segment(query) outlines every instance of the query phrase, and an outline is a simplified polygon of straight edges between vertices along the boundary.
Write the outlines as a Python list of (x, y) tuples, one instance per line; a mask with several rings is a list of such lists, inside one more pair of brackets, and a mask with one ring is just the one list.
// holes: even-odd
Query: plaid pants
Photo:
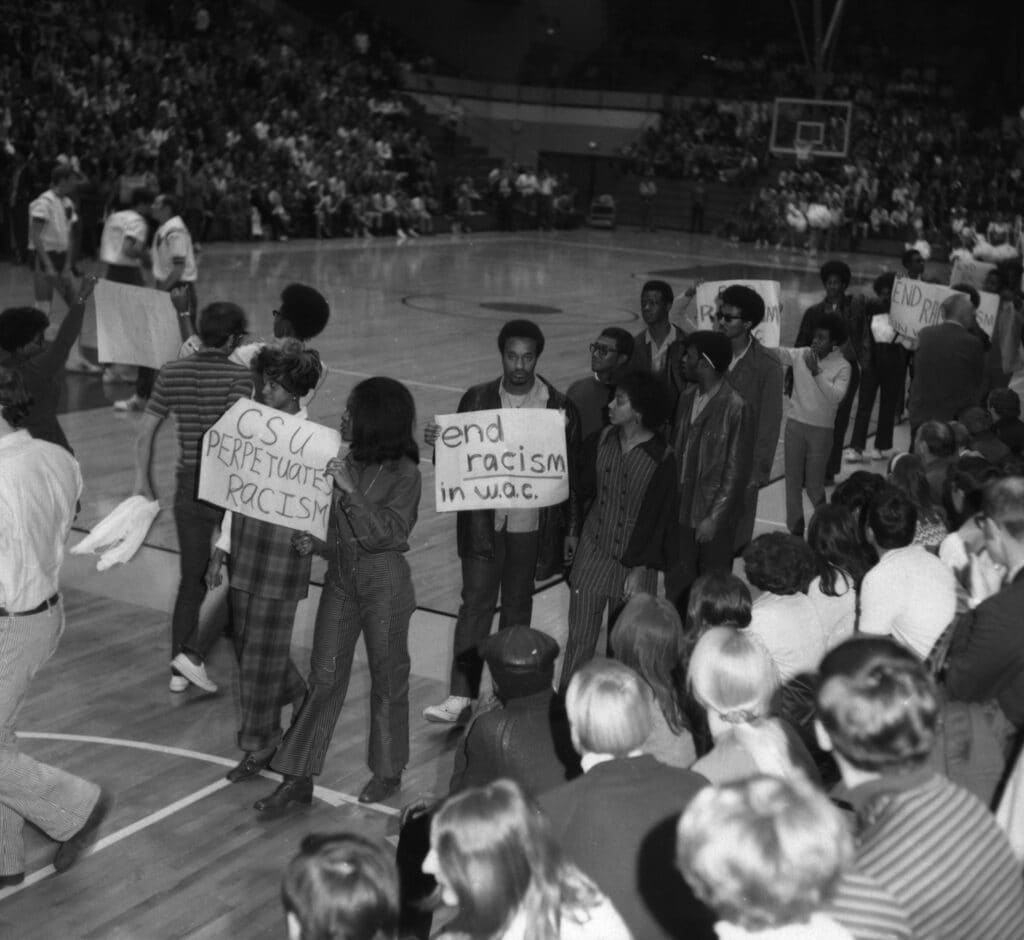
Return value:
[(239, 664), (241, 717), (238, 735), (238, 747), (245, 751), (260, 751), (277, 745), (282, 735), (280, 716), (282, 708), (289, 703), (297, 703), (306, 692), (306, 684), (290, 657), (290, 643), (298, 601), (258, 597), (234, 588), (230, 593), (231, 608), (235, 629), (234, 643)]

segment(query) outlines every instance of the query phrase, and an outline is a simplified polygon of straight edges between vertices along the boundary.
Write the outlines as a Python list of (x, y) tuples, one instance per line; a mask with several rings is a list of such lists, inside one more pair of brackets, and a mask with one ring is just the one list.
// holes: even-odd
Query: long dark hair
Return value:
[(849, 508), (840, 504), (822, 504), (815, 512), (810, 521), (807, 532), (807, 541), (816, 558), (822, 593), (827, 596), (837, 596), (839, 584), (838, 578), (841, 573), (847, 577), (858, 592), (864, 576), (877, 561), (877, 556), (874, 551), (861, 537), (857, 521)]
[(418, 464), (419, 448), (413, 436), (415, 421), (415, 404), (410, 392), (403, 384), (393, 379), (379, 376), (367, 379), (356, 385), (348, 400), (352, 437), (350, 453), (353, 460), (368, 464), (399, 460), (404, 456)]

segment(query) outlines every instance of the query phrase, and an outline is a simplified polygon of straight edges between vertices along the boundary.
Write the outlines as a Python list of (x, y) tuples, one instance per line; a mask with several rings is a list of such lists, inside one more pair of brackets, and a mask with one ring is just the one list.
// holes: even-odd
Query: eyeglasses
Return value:
[(589, 352), (603, 356), (614, 354), (618, 352), (617, 347), (605, 345), (600, 343), (594, 342), (589, 345)]
[(714, 319), (718, 321), (727, 321), (729, 322), (743, 319), (742, 315), (729, 315), (719, 312), (714, 315)]

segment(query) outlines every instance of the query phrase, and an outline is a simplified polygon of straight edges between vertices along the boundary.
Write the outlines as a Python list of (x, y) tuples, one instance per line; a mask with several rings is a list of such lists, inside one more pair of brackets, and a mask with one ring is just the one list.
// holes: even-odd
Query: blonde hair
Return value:
[(613, 660), (595, 659), (585, 665), (573, 675), (566, 692), (566, 709), (572, 730), (574, 743), (581, 753), (606, 754), (622, 757), (642, 746), (651, 733), (653, 695), (649, 686), (634, 670)]
[(749, 632), (729, 627), (714, 627), (705, 632), (698, 641), (691, 655), (687, 677), (688, 689), (701, 705), (731, 723), (748, 722), (768, 714), (771, 701), (779, 685), (778, 674), (771, 656), (759, 640)]
[(677, 824), (676, 864), (696, 894), (724, 920), (752, 931), (803, 922), (829, 900), (843, 871), (853, 856), (852, 840), (840, 813), (821, 792), (804, 782), (761, 776), (735, 783), (702, 789), (692, 800)]

